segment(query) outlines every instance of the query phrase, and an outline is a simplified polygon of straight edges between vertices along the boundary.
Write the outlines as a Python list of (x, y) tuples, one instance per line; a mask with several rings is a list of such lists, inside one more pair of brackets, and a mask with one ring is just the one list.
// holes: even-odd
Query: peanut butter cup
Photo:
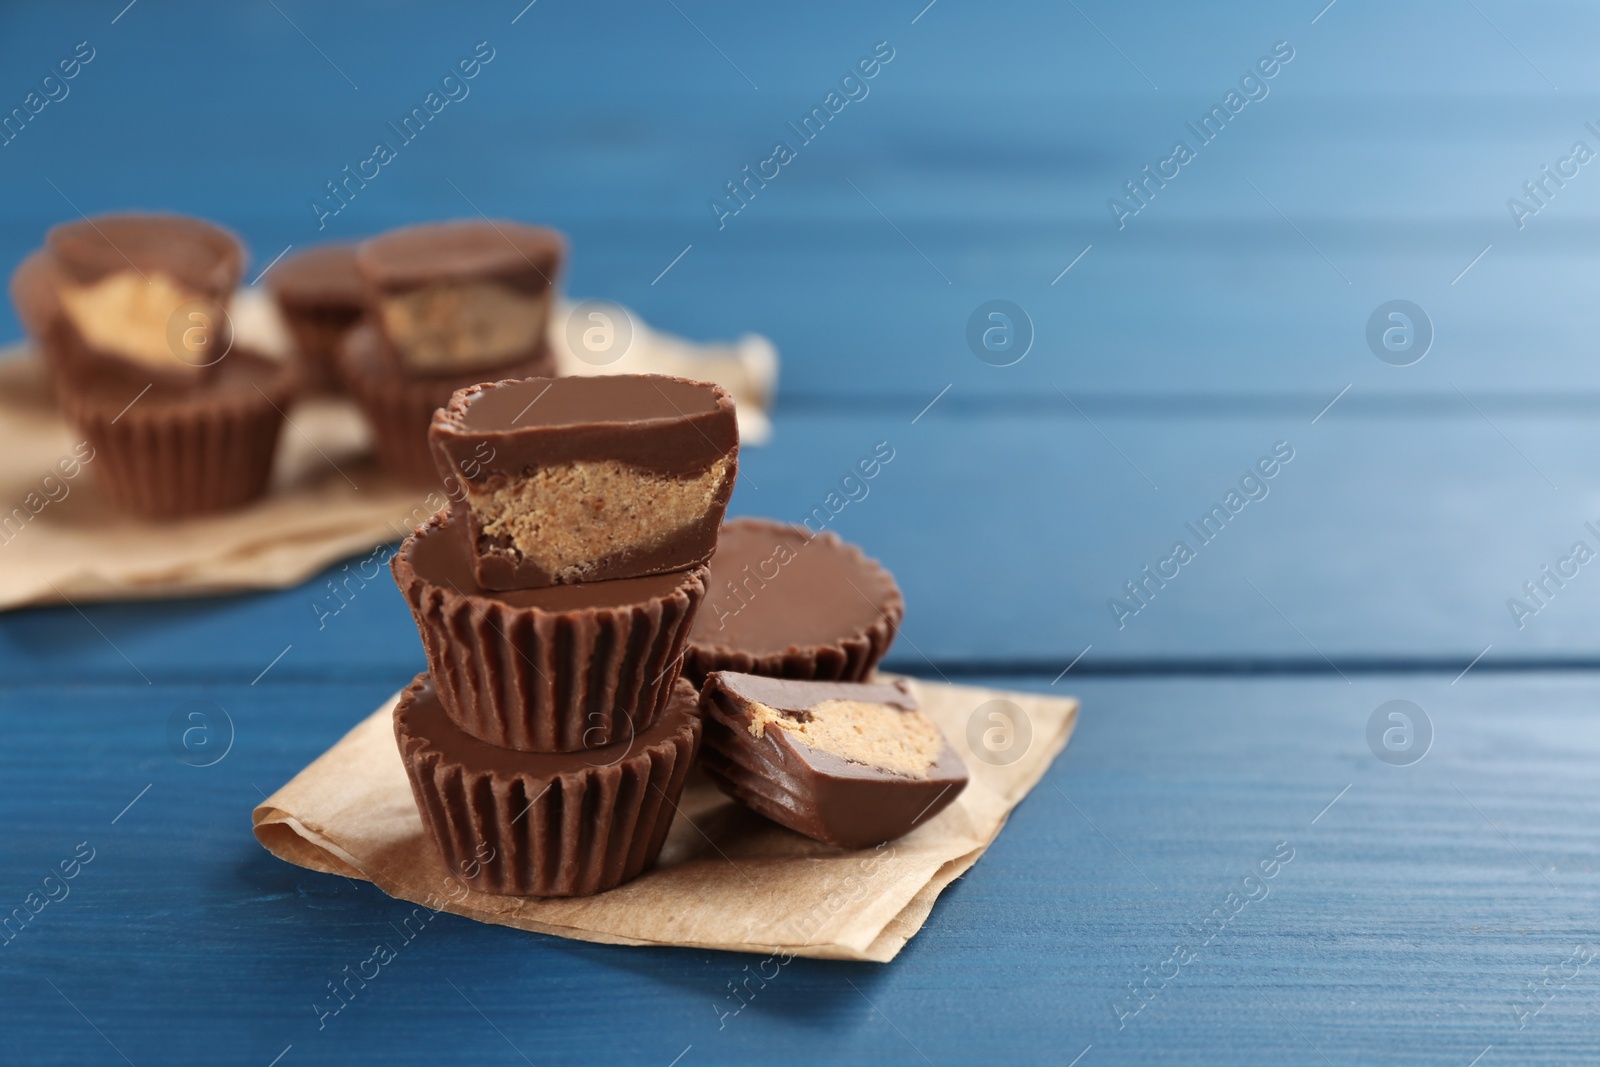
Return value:
[(425, 224), (393, 230), (365, 241), (357, 250), (356, 265), (366, 282), (372, 311), (399, 373), (410, 376), (475, 374), (480, 382), (490, 370), (547, 358), (547, 328), (554, 288), (565, 251), (565, 239), (554, 230), (510, 221), (472, 220)]
[(874, 560), (830, 532), (813, 536), (805, 527), (743, 517), (724, 525), (711, 563), (706, 602), (695, 618), (683, 674), (699, 686), (712, 671), (725, 670), (785, 678), (866, 681), (891, 645), (904, 612), (904, 600), (891, 574)]
[(443, 510), (409, 536), (390, 563), (395, 579), (413, 613), (442, 706), (461, 731), (491, 744), (526, 751), (565, 752), (613, 745), (648, 730), (665, 708), (678, 678), (690, 626), (705, 589), (706, 567), (647, 577), (502, 592), (485, 591), (475, 578), (459, 525)]
[(846, 848), (865, 848), (905, 835), (946, 808), (968, 784), (965, 766), (936, 726), (918, 711), (916, 701), (904, 683), (892, 685), (788, 680), (719, 671), (707, 679), (701, 697), (706, 730), (702, 766), (718, 787), (765, 817), (816, 840)]
[(213, 375), (233, 343), (227, 308), (244, 269), (244, 247), (232, 233), (204, 220), (178, 215), (132, 213), (102, 216), (59, 225), (47, 233), (46, 244), (58, 271), (57, 295), (67, 328), (64, 334), (71, 375), (90, 377), (108, 368), (133, 368), (147, 380), (179, 385), (199, 383)]
[(150, 519), (174, 519), (224, 510), (247, 503), (265, 492), (285, 411), (298, 387), (298, 369), (291, 363), (234, 348), (205, 382), (185, 386), (150, 380), (134, 367), (87, 376), (66, 375), (57, 383), (66, 417), (95, 449), (94, 475), (113, 503), (124, 510)]
[(285, 258), (270, 271), (267, 281), (304, 366), (307, 392), (325, 392), (339, 388), (338, 375), (334, 365), (342, 338), (364, 313), (365, 289), (355, 266), (354, 244), (330, 244), (318, 246)]
[[(437, 486), (443, 482), (429, 447), (428, 429), (435, 411), (448, 402), (454, 391), (482, 381), (480, 372), (469, 370), (450, 375), (411, 376), (395, 371), (384, 335), (368, 317), (345, 334), (337, 360), (338, 375), (343, 386), (360, 407), (373, 434), (374, 449), (384, 467), (403, 480), (416, 485)], [(554, 373), (554, 362), (547, 351), (512, 370), (517, 373), (533, 375)]]
[(478, 582), (488, 589), (510, 589), (626, 578), (680, 570), (706, 562), (716, 547), (718, 530), (737, 477), (738, 432), (732, 396), (718, 385), (651, 374), (509, 380), (463, 388), (433, 417), (429, 436), (440, 472), (460, 471), (476, 456), (477, 474), (462, 477), (463, 492), (455, 499), (454, 514), (468, 541)]
[(701, 737), (701, 720), (694, 689), (680, 680), (665, 711), (649, 729), (606, 748), (564, 755), (517, 752), (485, 743), (461, 731), (448, 716), (427, 674), (422, 674), (404, 692), (394, 711), (395, 736), (425, 828), (449, 869), (461, 872), (472, 889), (495, 894), (550, 897), (584, 896), (610, 889), (639, 875), (655, 862), (669, 831)]

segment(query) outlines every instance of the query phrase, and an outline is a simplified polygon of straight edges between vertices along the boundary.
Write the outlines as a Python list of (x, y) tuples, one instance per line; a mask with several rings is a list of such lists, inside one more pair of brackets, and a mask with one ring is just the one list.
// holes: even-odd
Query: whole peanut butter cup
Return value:
[(669, 831), (702, 734), (696, 693), (687, 682), (678, 681), (668, 707), (652, 727), (626, 741), (584, 753), (530, 754), (493, 746), (462, 732), (449, 718), (428, 675), (423, 673), (404, 691), (393, 714), (396, 740), (425, 827), (449, 870), (460, 871), (472, 889), (503, 895), (566, 897), (589, 895), (610, 889), (639, 875), (655, 862)]
[(338, 391), (339, 383), (335, 362), (344, 335), (360, 320), (365, 308), (366, 296), (362, 280), (355, 266), (355, 245), (346, 243), (320, 245), (285, 258), (273, 268), (266, 279), (305, 368), (307, 392)]
[(648, 577), (501, 592), (485, 591), (475, 580), (460, 527), (445, 509), (416, 529), (390, 563), (395, 579), (413, 613), (442, 706), (461, 731), (490, 744), (529, 752), (570, 752), (613, 745), (649, 730), (667, 705), (679, 675), (690, 628), (705, 591), (706, 567)]
[(722, 670), (784, 678), (855, 681), (867, 681), (891, 645), (905, 611), (904, 599), (891, 574), (880, 564), (830, 532), (812, 535), (805, 527), (743, 517), (724, 525), (711, 563), (705, 604), (694, 620), (683, 674), (699, 687), (711, 672)]

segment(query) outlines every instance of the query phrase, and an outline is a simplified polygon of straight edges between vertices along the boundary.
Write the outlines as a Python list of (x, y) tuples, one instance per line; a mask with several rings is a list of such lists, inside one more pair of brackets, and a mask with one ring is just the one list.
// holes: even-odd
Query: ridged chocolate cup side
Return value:
[(652, 731), (629, 742), (583, 754), (533, 755), (498, 750), (458, 732), (445, 715), (429, 676), (423, 673), (404, 692), (393, 714), (396, 740), (423, 823), (450, 872), (478, 891), (504, 895), (551, 897), (587, 896), (611, 889), (639, 875), (655, 862), (669, 831), (702, 735), (695, 690), (679, 681), (669, 711)]
[(386, 341), (368, 318), (345, 334), (337, 359), (338, 380), (362, 411), (372, 431), (375, 451), (384, 467), (410, 484), (433, 487), (443, 484), (429, 447), (428, 430), (435, 410), (447, 403), (455, 390), (499, 378), (542, 376), (555, 374), (554, 358), (547, 346), (537, 357), (512, 366), (478, 370), (467, 375), (409, 376), (397, 373), (384, 353)]
[(95, 450), (91, 470), (117, 508), (151, 519), (174, 519), (227, 510), (252, 501), (265, 492), (284, 416), (299, 383), (294, 365), (236, 351), (229, 355), (229, 382), (189, 392), (171, 393), (153, 390), (142, 396), (135, 378), (122, 379), (116, 389), (104, 381), (86, 382), (69, 375), (57, 381), (67, 418)]
[(555, 611), (511, 605), (493, 594), (442, 584), (418, 572), (412, 554), (420, 538), (462, 536), (446, 509), (417, 528), (390, 562), (395, 579), (412, 611), (442, 703), (453, 722), (471, 736), (500, 747), (529, 752), (572, 752), (605, 746), (648, 731), (671, 698), (694, 616), (705, 595), (707, 567), (680, 572), (670, 592), (624, 606)]
[[(859, 593), (870, 598), (879, 611), (879, 617), (861, 629), (841, 633), (830, 641), (796, 644), (781, 650), (754, 652), (709, 640), (690, 642), (682, 674), (700, 689), (711, 672), (726, 671), (800, 680), (839, 681), (869, 681), (894, 640), (905, 613), (905, 600), (891, 573), (876, 560), (830, 532), (815, 535), (818, 541), (844, 551), (860, 570), (855, 583)], [(805, 529), (765, 519), (739, 518), (729, 525), (780, 532)]]

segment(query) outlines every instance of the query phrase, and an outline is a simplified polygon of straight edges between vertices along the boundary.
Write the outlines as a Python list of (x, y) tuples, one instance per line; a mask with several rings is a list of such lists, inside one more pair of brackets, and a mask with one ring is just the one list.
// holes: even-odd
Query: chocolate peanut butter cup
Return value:
[(62, 365), (67, 347), (63, 334), (66, 326), (57, 293), (59, 286), (59, 274), (52, 255), (46, 249), (39, 249), (27, 256), (13, 273), (10, 282), (10, 293), (18, 318), (43, 360), (53, 385), (63, 371)]
[(442, 705), (461, 731), (491, 744), (524, 751), (567, 752), (613, 745), (648, 730), (666, 707), (678, 677), (690, 626), (705, 591), (705, 566), (666, 575), (505, 592), (486, 591), (475, 581), (459, 526), (443, 510), (406, 539), (390, 564), (396, 581), (412, 610)]
[(59, 273), (58, 299), (63, 310), (71, 374), (90, 378), (108, 369), (135, 369), (147, 379), (178, 385), (198, 383), (212, 377), (233, 343), (226, 309), (244, 270), (245, 251), (236, 235), (210, 222), (181, 215), (131, 213), (105, 216), (61, 224), (47, 233), (46, 244)]
[(249, 502), (265, 492), (284, 415), (299, 383), (295, 365), (236, 348), (221, 362), (214, 377), (193, 387), (151, 381), (134, 368), (90, 377), (65, 376), (58, 384), (66, 417), (95, 449), (94, 475), (113, 503), (123, 510), (154, 520), (174, 519), (224, 510)]
[[(448, 402), (455, 391), (483, 380), (479, 372), (467, 371), (451, 376), (410, 376), (395, 372), (383, 335), (370, 320), (362, 320), (344, 336), (337, 362), (339, 379), (364, 414), (373, 435), (374, 448), (382, 465), (402, 480), (420, 486), (437, 486), (443, 483), (429, 446), (428, 430), (435, 411)], [(531, 376), (555, 373), (553, 358), (547, 348), (513, 371)]]
[(554, 230), (508, 221), (471, 220), (426, 224), (393, 230), (363, 242), (357, 250), (356, 265), (366, 283), (373, 317), (386, 338), (396, 372), (410, 376), (475, 374), (479, 382), (490, 376), (486, 371), (528, 362), (544, 355), (552, 299), (565, 249), (565, 239)]
[(429, 437), (440, 472), (477, 470), (462, 477), (463, 492), (454, 499), (454, 514), (468, 541), (478, 582), (489, 589), (511, 589), (636, 577), (685, 569), (710, 559), (737, 474), (738, 433), (733, 398), (724, 388), (708, 383), (656, 375), (511, 379), (462, 389), (433, 417)]
[(906, 685), (802, 681), (717, 671), (707, 679), (701, 697), (705, 721), (704, 770), (721, 789), (765, 817), (816, 840), (846, 848), (866, 848), (904, 835), (938, 814), (960, 794), (968, 782), (966, 768), (937, 727), (920, 713)]
[(461, 731), (449, 718), (428, 675), (423, 673), (404, 692), (394, 711), (395, 738), (425, 827), (449, 870), (460, 871), (471, 888), (494, 894), (549, 897), (584, 896), (608, 890), (639, 875), (655, 862), (669, 831), (702, 734), (695, 691), (685, 682), (678, 682), (669, 705), (651, 729), (609, 747), (575, 754), (529, 754), (489, 745)]
[(274, 267), (266, 279), (305, 368), (307, 392), (336, 391), (339, 385), (335, 362), (343, 336), (360, 320), (365, 308), (365, 288), (355, 265), (354, 244), (326, 244), (285, 258)]
[(890, 572), (857, 548), (829, 532), (813, 536), (805, 527), (742, 517), (723, 526), (711, 567), (706, 602), (695, 620), (683, 674), (699, 686), (712, 671), (724, 670), (786, 678), (859, 681), (868, 680), (893, 641), (904, 614), (904, 599)]

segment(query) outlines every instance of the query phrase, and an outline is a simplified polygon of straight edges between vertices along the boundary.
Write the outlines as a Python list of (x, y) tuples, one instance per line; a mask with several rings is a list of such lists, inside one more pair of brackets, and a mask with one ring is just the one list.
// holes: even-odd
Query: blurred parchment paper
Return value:
[[(954, 804), (911, 834), (874, 850), (848, 851), (816, 843), (755, 815), (694, 774), (656, 868), (614, 890), (589, 898), (543, 900), (476, 893), (452, 877), (426, 836), (393, 738), (392, 699), (253, 811), (255, 836), (276, 856), (304, 867), (371, 881), (391, 896), (477, 920), (576, 939), (615, 944), (668, 945), (761, 953), (886, 962), (918, 931), (943, 888), (970, 868), (999, 833), (1011, 811), (1039, 780), (1068, 741), (1079, 708), (1075, 699), (912, 681), (923, 710), (939, 725), (968, 765), (972, 781)], [(969, 747), (970, 736), (1000, 750), (980, 760)]]
[[(110, 507), (94, 483), (94, 460), (79, 465), (73, 451), (82, 444), (54, 407), (38, 358), (20, 347), (0, 350), (0, 611), (33, 604), (206, 595), (294, 586), (331, 563), (401, 537), (444, 503), (443, 493), (402, 486), (379, 469), (370, 456), (368, 431), (353, 405), (339, 398), (311, 398), (288, 411), (268, 495), (241, 510), (158, 525), (122, 515)], [(771, 435), (765, 412), (776, 383), (777, 357), (769, 342), (751, 334), (730, 345), (700, 345), (653, 331), (636, 317), (610, 304), (612, 316), (625, 316), (629, 347), (615, 362), (597, 367), (574, 354), (567, 338), (584, 334), (570, 327), (573, 305), (561, 305), (552, 317), (551, 338), (563, 373), (668, 373), (718, 381), (736, 395), (743, 444), (761, 444)], [(283, 329), (271, 305), (257, 290), (243, 290), (235, 299), (232, 316), (241, 341), (282, 357)]]

